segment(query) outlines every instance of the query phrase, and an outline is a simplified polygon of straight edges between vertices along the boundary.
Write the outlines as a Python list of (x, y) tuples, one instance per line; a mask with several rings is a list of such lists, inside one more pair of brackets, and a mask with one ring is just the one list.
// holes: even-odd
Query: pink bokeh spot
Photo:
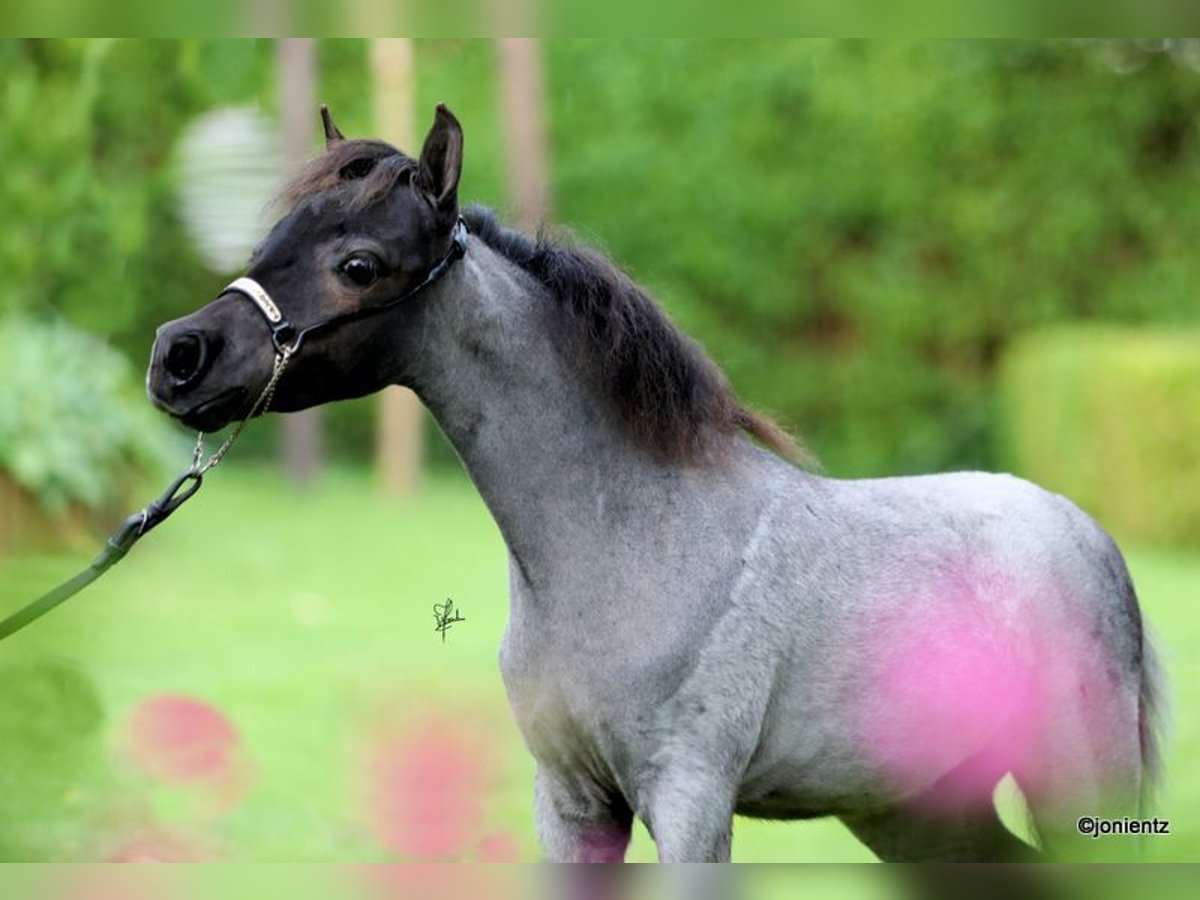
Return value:
[[(881, 650), (875, 677), (876, 697), (865, 723), (864, 735), (868, 748), (900, 785), (920, 785), (933, 773), (947, 772), (984, 745), (1013, 764), (1036, 724), (1028, 667), (1010, 643), (1004, 626), (984, 615), (940, 610), (935, 621), (929, 611), (909, 618), (889, 636), (895, 642)], [(989, 771), (965, 772), (964, 788), (983, 790)], [(997, 760), (989, 758), (978, 763), (989, 769)]]
[(990, 802), (992, 786), (1005, 771), (1036, 773), (1046, 740), (1051, 739), (1055, 707), (1085, 684), (1096, 665), (1081, 650), (1081, 631), (1068, 598), (1056, 589), (1052, 596), (1021, 589), (1010, 579), (977, 563), (966, 565), (915, 593), (907, 602), (874, 621), (861, 637), (869, 661), (867, 689), (857, 716), (860, 744), (899, 791), (922, 792), (953, 770), (953, 778), (942, 781), (932, 803)]
[(160, 781), (173, 784), (202, 781), (216, 782), (224, 780), (232, 774), (239, 744), (237, 731), (227, 717), (214, 707), (202, 701), (182, 696), (165, 695), (141, 701), (134, 710), (129, 725), (129, 745), (136, 763), (147, 774)]
[(476, 735), (453, 723), (429, 721), (400, 734), (386, 735), (377, 741), (370, 755), (369, 783), (372, 820), (377, 837), (390, 849), (402, 855), (425, 858), (449, 858), (466, 852), (478, 834), (483, 817), (482, 799), (488, 786), (487, 765), (480, 759), (486, 745), (482, 735)]
[(506, 900), (514, 896), (505, 883), (483, 873), (480, 867), (464, 866), (455, 864), (423, 862), (373, 864), (355, 867), (359, 882), (365, 890), (360, 895), (381, 900), (415, 900), (419, 898), (436, 898), (440, 900), (457, 900), (461, 898), (487, 898), (491, 900)]
[(110, 859), (103, 863), (76, 864), (54, 867), (53, 876), (58, 879), (57, 883), (52, 882), (47, 893), (34, 893), (34, 897), (45, 897), (49, 900), (170, 900), (182, 896), (175, 883), (158, 867), (145, 867), (111, 866), (107, 862), (144, 861), (166, 861), (160, 859), (144, 860), (139, 856), (138, 860)]
[(520, 850), (516, 840), (511, 834), (504, 832), (488, 834), (480, 841), (477, 850), (478, 861), (488, 863), (510, 863), (520, 861)]
[(109, 854), (107, 861), (117, 863), (182, 863), (212, 861), (213, 856), (194, 841), (165, 832), (151, 831), (126, 840)]

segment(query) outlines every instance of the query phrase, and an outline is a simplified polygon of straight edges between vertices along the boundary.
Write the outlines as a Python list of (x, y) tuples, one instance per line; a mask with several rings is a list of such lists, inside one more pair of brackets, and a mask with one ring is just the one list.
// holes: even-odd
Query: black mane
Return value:
[(697, 462), (709, 459), (733, 433), (744, 430), (784, 457), (799, 460), (805, 456), (794, 441), (772, 421), (742, 405), (724, 375), (696, 342), (679, 330), (648, 294), (608, 259), (594, 250), (565, 244), (542, 235), (535, 239), (500, 224), (492, 210), (472, 205), (463, 214), (473, 235), (538, 279), (559, 302), (560, 345), (569, 348), (585, 376), (593, 380), (630, 437), (664, 459)]

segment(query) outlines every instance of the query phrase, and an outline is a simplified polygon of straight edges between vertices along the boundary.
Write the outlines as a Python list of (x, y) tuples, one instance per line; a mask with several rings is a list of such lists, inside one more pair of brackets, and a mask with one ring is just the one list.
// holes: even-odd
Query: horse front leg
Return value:
[(690, 765), (674, 765), (659, 774), (649, 792), (645, 811), (639, 810), (655, 842), (661, 862), (729, 862), (731, 855), (734, 786), (726, 780), (711, 774), (705, 767)]
[(534, 812), (539, 839), (546, 859), (551, 862), (596, 863), (622, 863), (631, 835), (633, 813), (624, 798), (603, 796), (570, 785), (539, 765), (534, 782)]

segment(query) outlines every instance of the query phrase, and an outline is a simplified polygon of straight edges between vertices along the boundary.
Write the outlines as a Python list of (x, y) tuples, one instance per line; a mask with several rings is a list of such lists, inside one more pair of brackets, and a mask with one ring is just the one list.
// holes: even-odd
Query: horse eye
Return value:
[(371, 173), (376, 164), (376, 160), (369, 157), (358, 157), (360, 158), (354, 159), (342, 166), (338, 173), (339, 178), (344, 181), (349, 180), (355, 180), (364, 178)]
[(359, 287), (367, 287), (379, 278), (380, 269), (377, 260), (369, 255), (359, 254), (349, 258), (340, 267), (342, 273), (349, 281)]

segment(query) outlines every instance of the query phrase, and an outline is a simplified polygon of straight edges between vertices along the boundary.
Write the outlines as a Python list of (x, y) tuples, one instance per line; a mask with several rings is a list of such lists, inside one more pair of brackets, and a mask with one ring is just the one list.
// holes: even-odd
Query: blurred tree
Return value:
[[(314, 39), (284, 38), (277, 41), (279, 100), (285, 157), (291, 170), (297, 170), (312, 155), (317, 111), (315, 89), (317, 62), (317, 47)], [(283, 415), (280, 450), (285, 470), (292, 483), (298, 485), (308, 484), (318, 476), (322, 464), (323, 450), (321, 409), (314, 408)]]
[(533, 38), (501, 38), (496, 41), (498, 46), (501, 107), (499, 117), (505, 140), (505, 159), (508, 178), (510, 200), (517, 226), (531, 234), (536, 233), (549, 211), (546, 134), (544, 124), (544, 97), (540, 40)]
[[(414, 49), (412, 39), (389, 38), (371, 40), (371, 63), (375, 129), (374, 134), (413, 154), (420, 154), (420, 143), (416, 133)], [(385, 491), (396, 498), (406, 496), (414, 490), (419, 479), (422, 451), (424, 418), (419, 400), (407, 387), (389, 386), (380, 394), (376, 452), (376, 465)]]

